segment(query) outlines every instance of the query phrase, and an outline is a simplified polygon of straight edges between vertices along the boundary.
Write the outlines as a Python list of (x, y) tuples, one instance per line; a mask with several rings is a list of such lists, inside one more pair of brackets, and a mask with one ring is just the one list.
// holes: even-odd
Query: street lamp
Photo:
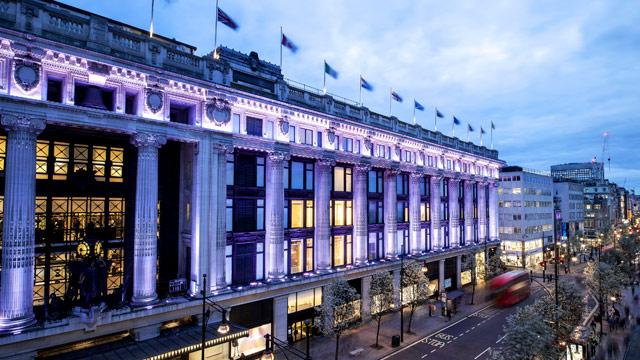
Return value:
[(402, 343), (404, 340), (404, 335), (403, 337), (404, 329), (404, 320), (403, 311), (404, 307), (403, 298), (403, 285), (404, 260), (405, 244), (403, 239), (402, 246), (401, 262), (400, 279), (400, 287), (399, 285), (400, 291), (400, 342)]
[(207, 275), (203, 273), (203, 289), (201, 290), (202, 300), (202, 320), (201, 343), (201, 359), (204, 360), (205, 358), (206, 329), (210, 315), (210, 309), (207, 309), (207, 305), (222, 314), (222, 320), (217, 329), (217, 333), (220, 335), (225, 335), (230, 331), (230, 327), (227, 321), (227, 310), (206, 296), (207, 284)]
[(265, 335), (265, 349), (259, 360), (275, 360), (274, 350), (274, 346), (278, 347), (283, 353), (288, 360), (287, 353), (288, 353), (296, 357), (301, 360), (311, 360), (309, 349), (310, 325), (310, 321), (307, 319), (305, 323), (307, 331), (306, 338), (306, 354), (294, 347), (290, 347), (283, 341), (276, 338), (272, 335), (268, 334)]

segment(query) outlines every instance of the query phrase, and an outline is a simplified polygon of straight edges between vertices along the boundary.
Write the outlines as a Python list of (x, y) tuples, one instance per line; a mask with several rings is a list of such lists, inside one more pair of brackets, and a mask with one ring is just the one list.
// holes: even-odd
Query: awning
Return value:
[(455, 300), (463, 296), (464, 294), (464, 292), (460, 290), (455, 290), (453, 291), (447, 292), (446, 295), (448, 300)]
[[(163, 331), (159, 337), (143, 341), (137, 342), (129, 336), (121, 340), (100, 344), (61, 354), (55, 358), (64, 360), (87, 359), (123, 360), (128, 359), (151, 359), (155, 360), (168, 359), (201, 350), (201, 326), (193, 324), (174, 328)], [(219, 323), (212, 323), (207, 326), (205, 338), (205, 348), (211, 347), (230, 342), (237, 339), (248, 336), (249, 330), (230, 324), (230, 331), (224, 335), (218, 335), (217, 330)]]

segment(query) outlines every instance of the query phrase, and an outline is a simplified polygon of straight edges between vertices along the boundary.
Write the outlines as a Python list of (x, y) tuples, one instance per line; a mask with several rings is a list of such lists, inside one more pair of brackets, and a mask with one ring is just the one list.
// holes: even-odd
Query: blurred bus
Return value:
[(523, 270), (513, 270), (495, 277), (489, 281), (489, 288), (491, 292), (490, 296), (497, 306), (502, 307), (507, 307), (518, 303), (527, 298), (530, 294), (530, 283), (529, 274)]

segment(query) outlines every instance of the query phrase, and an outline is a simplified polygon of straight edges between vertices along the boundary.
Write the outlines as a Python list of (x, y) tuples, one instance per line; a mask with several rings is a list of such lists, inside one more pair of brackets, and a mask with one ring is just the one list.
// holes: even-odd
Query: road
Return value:
[(488, 306), (466, 317), (453, 322), (452, 324), (381, 359), (382, 360), (421, 359), (454, 360), (481, 360), (490, 359), (493, 349), (497, 348), (504, 337), (502, 330), (508, 316), (516, 311), (518, 307), (530, 304), (539, 296), (542, 289), (538, 287), (527, 300), (511, 308), (497, 308), (493, 306)]

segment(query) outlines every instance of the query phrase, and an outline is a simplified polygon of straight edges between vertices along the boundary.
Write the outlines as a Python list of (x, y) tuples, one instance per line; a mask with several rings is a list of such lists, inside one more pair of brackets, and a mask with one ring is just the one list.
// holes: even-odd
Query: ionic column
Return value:
[(266, 187), (265, 196), (266, 200), (265, 217), (265, 241), (267, 245), (266, 262), (267, 276), (268, 280), (281, 279), (285, 277), (284, 266), (284, 231), (283, 226), (284, 204), (283, 171), (284, 162), (288, 160), (288, 155), (281, 152), (272, 152), (267, 156), (266, 165)]
[(459, 185), (460, 179), (456, 178), (450, 178), (448, 182), (448, 186), (449, 194), (448, 192), (449, 214), (449, 231), (450, 247), (458, 247), (459, 245), (460, 234), (459, 223)]
[(497, 182), (490, 182), (489, 185), (489, 237), (491, 241), (497, 240), (499, 239), (498, 230), (498, 205)]
[(385, 257), (390, 258), (396, 258), (398, 255), (397, 243), (396, 239), (397, 233), (397, 228), (396, 209), (397, 201), (396, 184), (399, 171), (395, 169), (387, 169), (384, 173), (384, 223), (385, 245)]
[(212, 178), (217, 180), (212, 182), (211, 210), (212, 222), (216, 226), (213, 230), (213, 244), (209, 247), (214, 251), (211, 257), (214, 268), (209, 272), (216, 275), (211, 277), (212, 288), (217, 290), (227, 287), (225, 266), (226, 258), (225, 252), (226, 244), (226, 199), (227, 195), (226, 170), (226, 155), (233, 152), (233, 146), (229, 144), (222, 144), (218, 143), (213, 146), (212, 167)]
[(367, 183), (368, 173), (371, 168), (367, 165), (360, 164), (353, 167), (353, 213), (354, 250), (356, 266), (367, 263), (368, 225), (367, 192)]
[(0, 289), (0, 332), (15, 330), (32, 325), (35, 321), (33, 310), (35, 228), (35, 190), (36, 146), (37, 136), (45, 129), (45, 120), (41, 118), (30, 118), (19, 115), (2, 115), (0, 122), (7, 132), (7, 142), (5, 172), (4, 212), (2, 251), (2, 265)]
[(314, 189), (314, 215), (315, 219), (314, 224), (314, 239), (315, 267), (317, 272), (323, 272), (328, 271), (331, 267), (330, 230), (329, 222), (332, 169), (335, 164), (334, 160), (320, 159), (315, 161), (314, 170), (315, 180)]
[(465, 236), (465, 240), (467, 244), (472, 244), (474, 241), (473, 220), (473, 182), (469, 180), (464, 180), (464, 214)]
[[(189, 292), (191, 296), (199, 296), (203, 286), (203, 274), (209, 275), (211, 271), (209, 267), (213, 261), (208, 259), (210, 252), (209, 247), (214, 247), (207, 239), (211, 236), (212, 218), (210, 209), (211, 189), (213, 185), (210, 180), (211, 172), (212, 158), (211, 144), (209, 138), (204, 138), (199, 141), (194, 150), (193, 173), (193, 181), (191, 199), (191, 236), (190, 249), (191, 253), (190, 274), (190, 287)], [(208, 275), (208, 292), (211, 288), (211, 279)]]
[(482, 242), (486, 241), (487, 231), (487, 225), (486, 202), (486, 182), (477, 182), (477, 196), (478, 218), (478, 241)]
[(420, 202), (421, 198), (420, 191), (420, 180), (423, 176), (422, 173), (411, 173), (409, 181), (409, 217), (410, 239), (410, 250), (411, 254), (417, 255), (421, 253), (423, 248), (421, 244)]
[(156, 286), (157, 264), (157, 237), (158, 171), (158, 149), (167, 142), (165, 136), (147, 133), (137, 133), (131, 139), (131, 143), (138, 148), (135, 212), (134, 239), (134, 278), (132, 302), (135, 305), (146, 305), (157, 301)]
[(432, 250), (440, 250), (442, 247), (440, 221), (441, 195), (440, 192), (440, 181), (442, 180), (442, 176), (437, 175), (433, 175), (430, 179), (430, 197), (431, 219), (431, 232)]

